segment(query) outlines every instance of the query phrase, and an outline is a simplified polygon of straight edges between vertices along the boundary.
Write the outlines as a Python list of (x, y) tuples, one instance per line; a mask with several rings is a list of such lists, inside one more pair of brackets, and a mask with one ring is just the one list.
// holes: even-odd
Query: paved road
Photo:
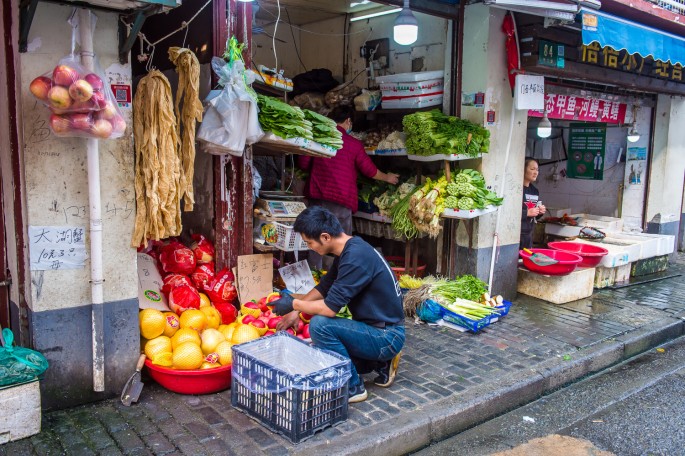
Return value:
[[(520, 445), (529, 440), (546, 437), (546, 446), (543, 454), (547, 456), (569, 455), (568, 448), (564, 447), (569, 438), (583, 439), (592, 443), (581, 454), (596, 454), (596, 449), (608, 451), (617, 455), (685, 455), (685, 336), (672, 342), (554, 393), (416, 453), (420, 456), (451, 455), (488, 455), (499, 452), (507, 455), (532, 453), (531, 447), (522, 452)], [(575, 441), (574, 446), (579, 447), (581, 442)], [(519, 451), (506, 451), (516, 447)]]

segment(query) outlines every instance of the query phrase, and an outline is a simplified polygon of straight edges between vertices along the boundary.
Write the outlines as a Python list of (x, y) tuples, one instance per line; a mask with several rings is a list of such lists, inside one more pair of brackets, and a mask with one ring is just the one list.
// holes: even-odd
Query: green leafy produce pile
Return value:
[(391, 188), (391, 185), (385, 182), (360, 176), (357, 181), (358, 191), (358, 199), (366, 203), (371, 203), (377, 196), (382, 194)]
[(478, 171), (470, 169), (465, 169), (453, 176), (452, 182), (448, 183), (446, 187), (446, 191), (447, 195), (445, 199), (444, 206), (446, 208), (463, 210), (482, 209), (491, 205), (498, 206), (502, 204), (503, 198), (497, 196), (497, 194), (486, 187), (485, 179)]
[(289, 105), (277, 99), (261, 95), (258, 95), (259, 121), (263, 129), (272, 133), (284, 139), (300, 137), (313, 140), (312, 123), (306, 119), (305, 114), (299, 107)]
[[(490, 134), (488, 130), (471, 122), (452, 116), (448, 116), (437, 110), (423, 111), (408, 115), (403, 118), (403, 127), (407, 137), (406, 148), (409, 154), (417, 155), (454, 154), (464, 154), (472, 156), (488, 152)], [(469, 142), (469, 133), (471, 137)]]
[(341, 148), (343, 144), (342, 139), (342, 133), (338, 130), (335, 122), (331, 119), (308, 109), (304, 109), (305, 119), (312, 123), (312, 128), (313, 140), (321, 144), (330, 146), (337, 150)]

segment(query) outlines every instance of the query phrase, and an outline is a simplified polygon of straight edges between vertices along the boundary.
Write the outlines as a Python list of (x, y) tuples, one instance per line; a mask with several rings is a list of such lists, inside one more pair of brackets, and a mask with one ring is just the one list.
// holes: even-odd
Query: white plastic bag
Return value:
[(213, 69), (219, 77), (219, 84), (224, 85), (219, 95), (209, 100), (197, 137), (206, 152), (214, 154), (227, 154), (242, 156), (245, 146), (258, 141), (264, 134), (259, 124), (257, 115), (258, 111), (256, 100), (248, 91), (243, 61), (236, 60), (228, 64), (221, 59), (215, 57), (212, 61)]

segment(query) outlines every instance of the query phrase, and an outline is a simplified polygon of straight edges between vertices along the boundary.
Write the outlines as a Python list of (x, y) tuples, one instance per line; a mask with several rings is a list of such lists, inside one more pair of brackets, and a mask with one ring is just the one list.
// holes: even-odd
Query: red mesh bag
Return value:
[(212, 263), (198, 265), (195, 270), (191, 275), (192, 282), (198, 290), (206, 290), (208, 286), (214, 279), (215, 275), (214, 264)]
[(237, 299), (237, 291), (234, 283), (235, 279), (233, 274), (227, 269), (222, 269), (221, 271), (217, 272), (213, 281), (209, 285), (206, 290), (208, 296), (213, 304), (222, 303), (234, 303)]
[(217, 302), (212, 305), (220, 312), (222, 319), (222, 324), (226, 325), (232, 323), (237, 319), (238, 314), (238, 310), (233, 304), (224, 302)]
[(191, 237), (194, 241), (190, 248), (193, 251), (197, 264), (205, 264), (212, 263), (214, 259), (215, 250), (213, 244), (209, 241), (202, 235), (198, 234), (193, 234)]
[(167, 298), (170, 291), (174, 288), (180, 286), (188, 286), (193, 287), (193, 284), (191, 280), (188, 276), (181, 274), (173, 273), (165, 276), (163, 280), (163, 285), (161, 290)]
[(180, 316), (182, 312), (189, 309), (200, 309), (200, 296), (198, 291), (194, 287), (186, 285), (182, 285), (174, 287), (170, 290), (168, 299), (169, 307)]
[(196, 261), (192, 251), (179, 242), (172, 242), (162, 248), (159, 258), (164, 272), (171, 273), (178, 273), (188, 275), (188, 276), (194, 272), (196, 265)]

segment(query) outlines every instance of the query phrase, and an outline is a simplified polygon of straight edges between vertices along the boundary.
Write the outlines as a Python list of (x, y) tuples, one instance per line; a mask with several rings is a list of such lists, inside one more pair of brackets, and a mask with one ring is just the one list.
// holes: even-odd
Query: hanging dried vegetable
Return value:
[(202, 122), (203, 107), (199, 97), (199, 84), (200, 66), (196, 56), (191, 50), (185, 48), (171, 47), (168, 52), (170, 61), (175, 65), (179, 78), (175, 106), (175, 115), (178, 120), (177, 129), (177, 135), (180, 140), (181, 174), (180, 184), (184, 201), (184, 211), (192, 211), (194, 204), (193, 179), (194, 174), (196, 122)]
[(166, 77), (158, 70), (153, 70), (139, 82), (133, 102), (133, 128), (136, 157), (135, 187), (136, 195), (136, 216), (131, 245), (135, 247), (146, 244), (149, 239), (158, 240), (181, 234), (180, 200), (184, 191), (180, 188), (181, 162), (178, 151), (178, 139), (170, 84)]

